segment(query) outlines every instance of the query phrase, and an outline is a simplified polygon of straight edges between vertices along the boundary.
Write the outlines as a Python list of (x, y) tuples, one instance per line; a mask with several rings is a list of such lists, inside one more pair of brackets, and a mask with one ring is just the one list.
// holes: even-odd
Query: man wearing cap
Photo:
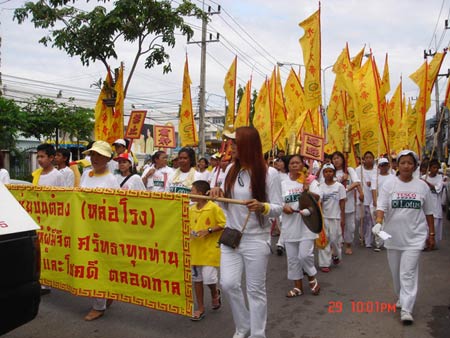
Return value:
[[(120, 188), (119, 184), (113, 174), (109, 171), (108, 164), (112, 158), (113, 152), (111, 147), (108, 142), (102, 141), (95, 141), (91, 148), (82, 153), (86, 155), (90, 155), (92, 169), (85, 171), (82, 176), (80, 182), (80, 187), (85, 188), (112, 188), (116, 189)], [(103, 316), (107, 306), (107, 300), (102, 298), (93, 298), (92, 308), (88, 314), (83, 318), (87, 321), (91, 321), (99, 318)]]
[[(133, 153), (134, 152), (128, 151), (127, 144), (127, 142), (123, 139), (117, 139), (113, 144), (115, 152), (117, 156), (123, 153), (127, 153), (131, 154), (132, 164), (134, 168), (137, 166), (138, 162)], [(110, 161), (109, 165), (112, 173), (115, 174), (119, 172), (117, 162), (113, 161)]]
[(214, 154), (213, 154), (210, 159), (210, 164), (212, 168), (208, 179), (208, 183), (213, 187), (217, 186), (218, 175), (219, 176), (221, 170), (220, 167), (220, 160), (221, 156), (218, 152)]

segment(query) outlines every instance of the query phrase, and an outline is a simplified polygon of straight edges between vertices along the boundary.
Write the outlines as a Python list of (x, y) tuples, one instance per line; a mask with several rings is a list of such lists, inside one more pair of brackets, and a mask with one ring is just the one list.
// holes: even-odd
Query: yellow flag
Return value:
[(445, 93), (444, 105), (448, 108), (450, 109), (450, 77), (447, 81), (446, 94)]
[(344, 141), (344, 128), (346, 124), (344, 103), (342, 97), (344, 94), (338, 88), (336, 79), (333, 89), (329, 103), (327, 111), (328, 124), (327, 129), (327, 143), (330, 151), (343, 151)]
[(363, 66), (357, 71), (356, 76), (355, 83), (358, 94), (358, 105), (360, 108), (360, 129), (361, 135), (360, 146), (361, 154), (363, 154), (367, 151), (370, 151), (374, 154), (378, 154), (378, 142), (381, 141), (380, 134), (380, 127), (379, 123), (380, 109), (376, 76), (376, 74), (372, 58), (370, 56)]
[(417, 124), (417, 118), (418, 114), (416, 109), (412, 106), (411, 102), (409, 99), (406, 114), (407, 135), (408, 139), (408, 149), (414, 150), (413, 147), (415, 147), (416, 142), (416, 138), (417, 132), (416, 134)]
[(386, 114), (387, 118), (387, 122), (389, 130), (389, 140), (390, 148), (391, 152), (397, 153), (401, 150), (403, 145), (401, 143), (402, 132), (401, 128), (403, 112), (402, 87), (402, 83), (401, 80), (392, 97), (389, 101), (387, 107), (387, 112)]
[(418, 85), (420, 90), (418, 99), (415, 105), (415, 110), (417, 111), (416, 130), (418, 136), (417, 139), (420, 147), (425, 143), (425, 122), (426, 114), (431, 105), (431, 95), (434, 83), (436, 79), (443, 60), (447, 52), (443, 53), (436, 53), (429, 65), (426, 60), (417, 71), (410, 75), (410, 78)]
[(242, 126), (249, 126), (250, 124), (250, 120), (251, 98), (251, 87), (252, 79), (250, 79), (247, 83), (245, 87), (243, 95), (240, 103), (239, 106), (236, 118), (234, 124), (234, 129), (235, 129)]
[(180, 112), (179, 133), (182, 147), (187, 146), (198, 146), (198, 141), (192, 106), (191, 91), (190, 89), (191, 81), (189, 74), (188, 65), (188, 58), (186, 54), (186, 59), (184, 68), (183, 85), (183, 94), (181, 108)]
[(305, 20), (299, 23), (299, 26), (304, 29), (304, 34), (299, 40), (302, 48), (304, 61), (306, 70), (304, 84), (305, 104), (305, 108), (313, 110), (317, 108), (321, 105), (321, 42), (320, 19), (320, 7), (317, 11)]
[(287, 117), (285, 102), (283, 94), (283, 90), (281, 84), (281, 79), (280, 74), (279, 67), (277, 67), (276, 76), (274, 79), (273, 98), (273, 128), (274, 142), (277, 142), (278, 149), (285, 149), (287, 138), (287, 134), (285, 128)]
[(388, 54), (386, 54), (385, 62), (384, 66), (383, 75), (381, 82), (380, 91), (380, 98), (384, 98), (386, 95), (390, 90), (390, 80), (389, 73), (388, 58)]
[(269, 83), (267, 78), (263, 83), (259, 92), (257, 99), (255, 103), (255, 113), (253, 117), (253, 125), (258, 131), (260, 135), (262, 146), (263, 154), (271, 150), (273, 145), (272, 124), (272, 117), (270, 101), (270, 96)]
[(351, 59), (351, 61), (354, 71), (356, 71), (361, 68), (362, 60), (364, 56), (365, 52), (365, 45), (360, 51), (360, 52)]
[(356, 101), (356, 93), (354, 83), (354, 75), (353, 66), (350, 60), (348, 49), (348, 44), (343, 50), (333, 66), (333, 71), (336, 75), (335, 83), (338, 90), (344, 90)]
[(287, 114), (286, 132), (290, 141), (291, 139), (291, 134), (296, 136), (292, 138), (292, 142), (294, 142), (299, 134), (301, 129), (303, 125), (308, 112), (305, 108), (304, 101), (304, 92), (300, 82), (299, 78), (293, 69), (291, 68), (290, 72), (285, 84), (284, 91), (285, 103)]
[[(95, 119), (94, 136), (96, 140), (103, 140), (108, 142), (111, 144), (118, 138), (123, 138), (123, 114), (119, 124), (115, 117), (115, 105), (113, 97), (114, 96), (113, 83), (112, 77), (109, 71), (108, 71), (102, 88), (95, 107)], [(122, 126), (122, 134), (115, 133), (120, 129), (119, 125)], [(112, 129), (114, 124), (115, 130)]]
[(225, 119), (224, 130), (232, 131), (234, 124), (235, 107), (236, 87), (237, 60), (237, 55), (233, 61), (226, 75), (224, 83), (223, 88), (225, 92), (227, 101), (228, 101), (228, 105), (226, 114)]

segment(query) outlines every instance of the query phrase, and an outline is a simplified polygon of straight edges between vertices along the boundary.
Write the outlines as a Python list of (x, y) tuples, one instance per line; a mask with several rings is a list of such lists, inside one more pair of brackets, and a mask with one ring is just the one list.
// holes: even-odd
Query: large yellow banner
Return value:
[(113, 299), (164, 311), (188, 316), (192, 314), (193, 305), (189, 246), (189, 221), (188, 212), (189, 200), (187, 195), (138, 191), (106, 189), (57, 188), (9, 185), (9, 189), (19, 202), (42, 228), (38, 231), (41, 247), (41, 283), (82, 296)]

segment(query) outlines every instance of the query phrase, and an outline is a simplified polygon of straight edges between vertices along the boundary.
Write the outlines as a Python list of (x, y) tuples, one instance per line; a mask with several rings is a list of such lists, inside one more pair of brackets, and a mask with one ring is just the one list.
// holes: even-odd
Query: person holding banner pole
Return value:
[(354, 234), (356, 225), (355, 218), (355, 190), (359, 192), (359, 198), (360, 202), (364, 202), (364, 196), (358, 176), (354, 168), (348, 167), (343, 153), (339, 151), (335, 151), (332, 155), (332, 162), (336, 170), (336, 180), (345, 186), (347, 197), (345, 204), (345, 226), (343, 234), (344, 244), (344, 252), (347, 256), (352, 254), (352, 244), (354, 240)]
[(311, 214), (308, 209), (303, 210), (299, 210), (299, 199), (301, 195), (309, 190), (320, 198), (321, 193), (318, 184), (313, 184), (305, 179), (303, 158), (299, 155), (292, 155), (287, 158), (288, 166), (287, 178), (281, 181), (282, 196), (284, 201), (283, 212), (283, 223), (282, 232), (283, 240), (286, 251), (288, 270), (288, 279), (294, 281), (294, 287), (287, 292), (286, 297), (291, 298), (300, 296), (304, 293), (303, 286), (303, 278), (304, 272), (308, 277), (309, 286), (313, 295), (319, 295), (320, 287), (316, 278), (317, 270), (314, 264), (314, 252), (315, 240), (319, 236), (309, 230), (302, 218), (303, 215), (307, 216)]
[[(235, 160), (227, 169), (225, 179), (221, 187), (213, 188), (210, 193), (211, 197), (226, 197), (245, 201), (245, 204), (224, 203), (223, 206), (226, 217), (226, 228), (234, 229), (242, 232), (240, 243), (235, 249), (225, 245), (221, 244), (221, 270), (220, 283), (231, 307), (235, 328), (234, 338), (245, 338), (250, 332), (250, 337), (265, 337), (267, 317), (266, 274), (268, 259), (271, 252), (270, 243), (270, 225), (269, 218), (278, 217), (282, 211), (282, 203), (280, 178), (276, 169), (268, 167), (264, 160), (260, 136), (257, 130), (252, 127), (241, 127), (236, 129), (235, 133), (223, 133), (226, 137), (232, 140), (232, 156)], [(247, 306), (241, 283), (245, 271)]]
[[(90, 155), (92, 169), (84, 172), (81, 178), (80, 187), (85, 188), (108, 188), (119, 189), (120, 186), (115, 177), (109, 170), (108, 165), (113, 156), (113, 152), (111, 146), (107, 142), (99, 140), (93, 143), (92, 147), (82, 153), (86, 155)], [(83, 318), (87, 321), (95, 320), (103, 316), (107, 306), (111, 304), (111, 300), (107, 300), (103, 298), (93, 298), (92, 308), (88, 314)]]
[(168, 183), (165, 190), (174, 193), (190, 193), (191, 191), (193, 181), (201, 180), (201, 174), (195, 170), (196, 163), (195, 152), (192, 148), (186, 147), (179, 150), (178, 157), (178, 162), (179, 166), (168, 179)]

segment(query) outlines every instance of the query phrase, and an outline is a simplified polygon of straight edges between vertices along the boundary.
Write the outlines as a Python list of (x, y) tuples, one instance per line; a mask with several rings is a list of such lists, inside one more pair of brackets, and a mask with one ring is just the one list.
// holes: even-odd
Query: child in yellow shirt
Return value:
[[(190, 207), (189, 214), (191, 229), (191, 242), (190, 246), (191, 254), (192, 278), (194, 285), (198, 308), (193, 314), (190, 320), (199, 321), (205, 317), (204, 295), (203, 286), (205, 283), (209, 288), (211, 292), (213, 310), (219, 309), (221, 305), (221, 294), (220, 290), (217, 286), (218, 278), (218, 268), (220, 264), (220, 249), (218, 245), (220, 234), (225, 224), (225, 216), (221, 208), (214, 202), (197, 198), (190, 198), (195, 204)], [(209, 182), (199, 180), (194, 182), (193, 181), (191, 193), (197, 195), (206, 195), (210, 188)]]

